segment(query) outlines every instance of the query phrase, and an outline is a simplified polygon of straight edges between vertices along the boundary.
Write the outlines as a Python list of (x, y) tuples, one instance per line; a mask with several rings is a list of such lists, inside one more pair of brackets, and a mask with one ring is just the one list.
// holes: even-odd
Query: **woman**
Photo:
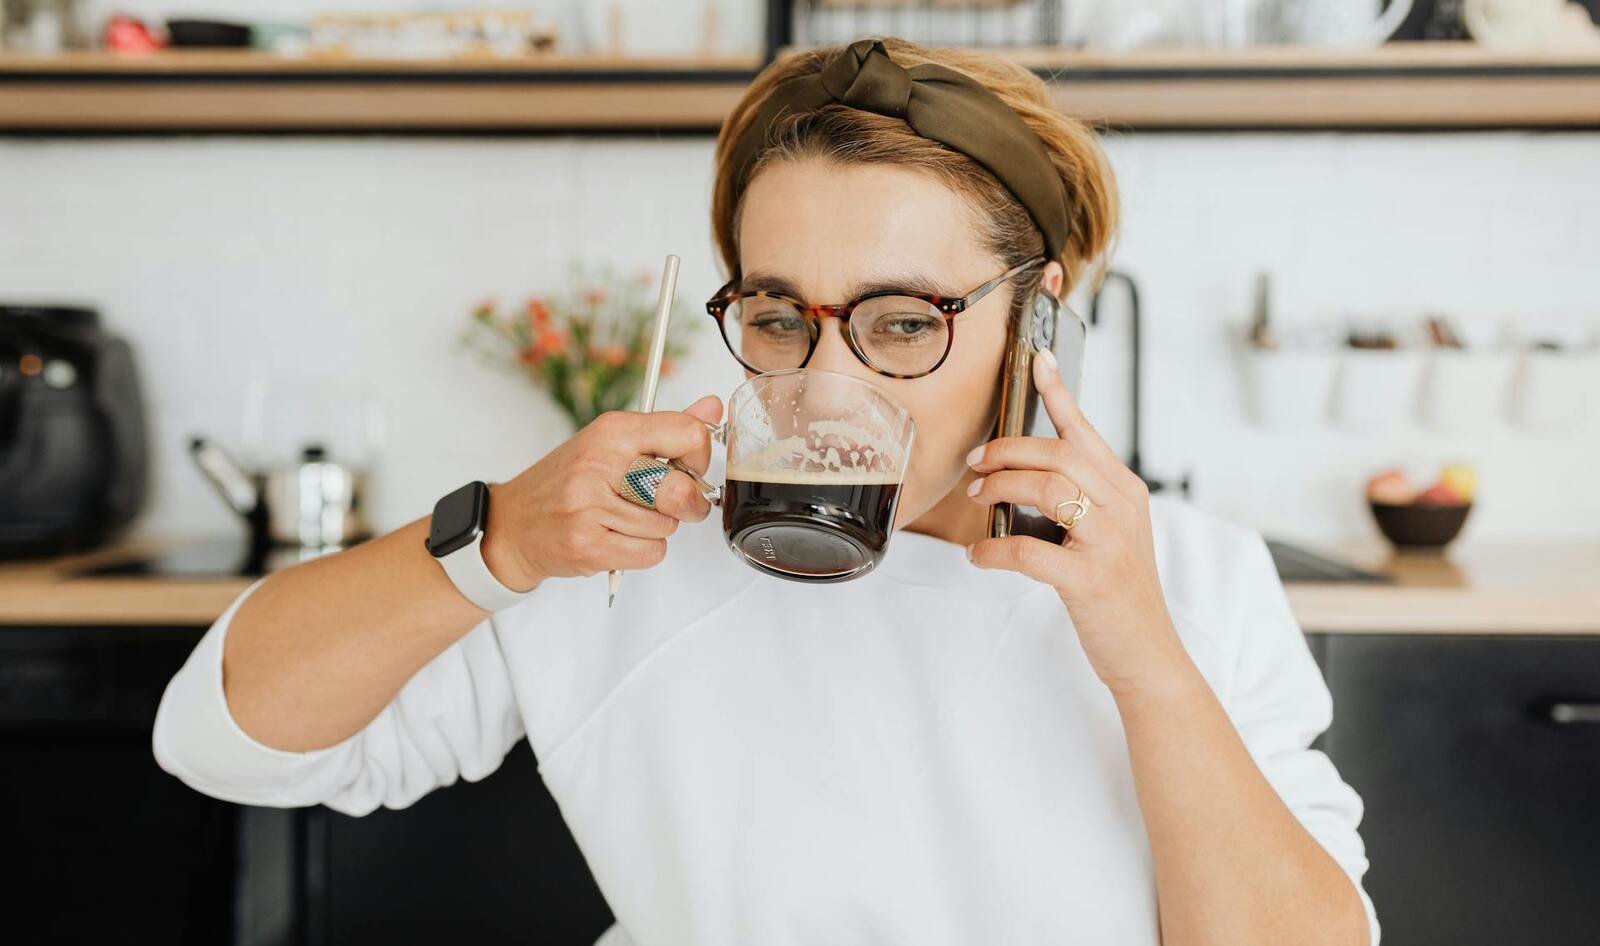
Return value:
[[(1330, 721), (1330, 701), (1258, 535), (1149, 495), (1082, 416), (1048, 354), (1034, 359), (1034, 383), (1058, 436), (990, 439), (1008, 324), (1039, 291), (1060, 299), (1107, 247), (1115, 225), (1114, 182), (1091, 133), (1051, 108), (1039, 79), (995, 58), (883, 39), (783, 58), (756, 79), (718, 138), (713, 227), (731, 281), (711, 309), (758, 289), (816, 335), (805, 364), (867, 378), (912, 410), (919, 431), (887, 558), (868, 576), (835, 585), (792, 584), (745, 567), (728, 550), (690, 476), (674, 470), (642, 501), (623, 499), (622, 473), (638, 455), (675, 457), (700, 474), (715, 461), (703, 422), (720, 420), (723, 402), (709, 394), (682, 411), (608, 413), (489, 494), (480, 562), (518, 603), (489, 614), (425, 550), (429, 517), (350, 550), (257, 581), (213, 626), (165, 693), (153, 739), (163, 767), (210, 795), (257, 805), (325, 805), (352, 814), (408, 805), (432, 788), (487, 776), (524, 737), (618, 920), (605, 944), (901, 943), (1376, 944), (1377, 924), (1364, 891), (1359, 800), (1310, 742)], [(831, 305), (886, 287), (956, 297), (1008, 276), (961, 313), (936, 371), (893, 378), (868, 362)], [(987, 538), (987, 509), (997, 501), (1072, 514), (1066, 536)], [(630, 573), (614, 609), (604, 607), (609, 569)]]

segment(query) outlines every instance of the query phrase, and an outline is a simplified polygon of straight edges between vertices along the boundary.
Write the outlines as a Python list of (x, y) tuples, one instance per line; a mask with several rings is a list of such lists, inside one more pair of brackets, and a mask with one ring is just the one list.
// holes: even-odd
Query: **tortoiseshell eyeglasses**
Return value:
[(716, 320), (730, 352), (745, 368), (758, 373), (806, 366), (820, 338), (820, 319), (828, 315), (842, 320), (850, 349), (863, 363), (884, 376), (906, 379), (928, 375), (941, 366), (951, 350), (954, 332), (953, 319), (1011, 277), (1046, 262), (1039, 257), (1017, 265), (960, 298), (900, 289), (878, 290), (839, 305), (811, 305), (770, 289), (729, 292), (727, 286), (705, 304), (708, 313)]

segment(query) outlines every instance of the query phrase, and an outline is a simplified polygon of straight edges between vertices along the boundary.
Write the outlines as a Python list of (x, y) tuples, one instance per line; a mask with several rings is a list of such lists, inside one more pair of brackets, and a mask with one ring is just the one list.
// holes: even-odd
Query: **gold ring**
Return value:
[[(1080, 488), (1079, 496), (1075, 499), (1062, 501), (1056, 504), (1054, 511), (1055, 522), (1065, 530), (1070, 531), (1086, 514), (1090, 505), (1084, 493)], [(1076, 506), (1075, 512), (1068, 521), (1062, 522), (1060, 514), (1061, 507), (1066, 505)]]

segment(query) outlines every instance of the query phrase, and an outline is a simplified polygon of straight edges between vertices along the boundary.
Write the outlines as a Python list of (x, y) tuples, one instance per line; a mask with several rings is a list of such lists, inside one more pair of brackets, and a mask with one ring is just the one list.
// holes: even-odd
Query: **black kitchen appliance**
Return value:
[(102, 330), (97, 312), (90, 308), (0, 303), (0, 559), (89, 549), (109, 539), (138, 512), (145, 497), (147, 454), (144, 412), (133, 354), (127, 342)]

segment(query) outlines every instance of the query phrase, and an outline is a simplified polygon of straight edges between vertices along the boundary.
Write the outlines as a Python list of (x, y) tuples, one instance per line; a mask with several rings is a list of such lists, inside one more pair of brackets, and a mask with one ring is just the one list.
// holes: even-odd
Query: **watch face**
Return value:
[(486, 483), (475, 481), (448, 494), (436, 504), (432, 517), (427, 547), (435, 557), (442, 557), (468, 545), (478, 536), (487, 513), (488, 489)]

